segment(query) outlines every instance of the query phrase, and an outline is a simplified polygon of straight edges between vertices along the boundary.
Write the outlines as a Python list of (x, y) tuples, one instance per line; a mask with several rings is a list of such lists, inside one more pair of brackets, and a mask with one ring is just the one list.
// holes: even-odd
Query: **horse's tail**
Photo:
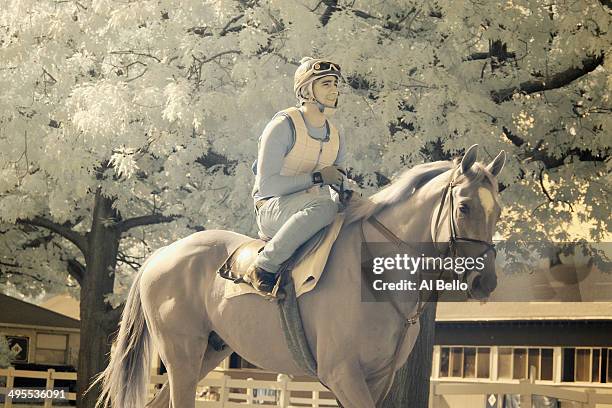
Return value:
[(136, 276), (129, 293), (122, 314), (119, 331), (114, 345), (109, 364), (105, 370), (97, 376), (90, 389), (97, 383), (102, 382), (102, 390), (95, 407), (130, 408), (142, 408), (146, 402), (146, 387), (148, 379), (151, 349), (150, 344), (150, 335), (146, 323), (141, 303), (139, 284), (142, 273), (142, 267)]

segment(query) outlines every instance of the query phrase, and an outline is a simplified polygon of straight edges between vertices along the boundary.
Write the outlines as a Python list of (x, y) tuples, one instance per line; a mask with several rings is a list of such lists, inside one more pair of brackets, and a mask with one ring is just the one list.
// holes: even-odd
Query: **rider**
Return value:
[(296, 249), (318, 231), (331, 223), (338, 211), (338, 203), (332, 199), (328, 185), (339, 185), (343, 182), (345, 150), (344, 139), (327, 119), (338, 106), (338, 82), (340, 78), (340, 66), (328, 60), (306, 57), (301, 60), (294, 76), (294, 91), (300, 107), (292, 107), (277, 113), (267, 125), (259, 139), (258, 156), (253, 165), (253, 171), (256, 176), (253, 194), (260, 234), (271, 238), (246, 272), (246, 277), (257, 290), (272, 292), (280, 265), (291, 256)]

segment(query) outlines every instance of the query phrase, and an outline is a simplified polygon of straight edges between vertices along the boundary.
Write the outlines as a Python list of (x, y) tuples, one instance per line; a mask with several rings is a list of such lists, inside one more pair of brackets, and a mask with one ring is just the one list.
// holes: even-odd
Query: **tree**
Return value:
[[(106, 363), (110, 334), (114, 331), (124, 293), (135, 270), (152, 250), (202, 228), (227, 228), (254, 235), (255, 231), (249, 194), (253, 178), (250, 172), (260, 130), (276, 111), (292, 104), (292, 75), (302, 55), (325, 55), (342, 64), (345, 80), (336, 121), (347, 136), (351, 173), (370, 193), (404, 168), (428, 160), (451, 157), (473, 143), (480, 143), (486, 160), (503, 147), (511, 157), (500, 179), (504, 209), (499, 235), (506, 238), (574, 240), (577, 235), (563, 226), (575, 220), (584, 224), (587, 239), (600, 240), (610, 232), (606, 176), (609, 171), (610, 74), (609, 43), (610, 3), (605, 1), (549, 2), (541, 1), (467, 2), (458, 7), (456, 2), (308, 0), (304, 2), (241, 0), (209, 2), (79, 0), (62, 2), (8, 2), (7, 12), (0, 13), (0, 138), (3, 148), (0, 152), (0, 280), (28, 294), (68, 287), (81, 298), (82, 344), (79, 367), (79, 391)], [(91, 407), (96, 393), (79, 397), (81, 407)], [(431, 320), (421, 325), (426, 334), (433, 325)], [(409, 388), (396, 384), (395, 396)]]
[(0, 368), (6, 368), (10, 366), (11, 359), (14, 357), (14, 353), (10, 350), (9, 345), (5, 336), (0, 332)]

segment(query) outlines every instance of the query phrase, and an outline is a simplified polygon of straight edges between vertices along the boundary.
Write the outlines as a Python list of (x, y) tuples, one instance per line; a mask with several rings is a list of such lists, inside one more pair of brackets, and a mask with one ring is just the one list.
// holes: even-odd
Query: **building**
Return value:
[(27, 367), (33, 370), (37, 366), (77, 367), (78, 355), (80, 340), (79, 334), (80, 324), (78, 320), (33, 304), (8, 296), (0, 294), (0, 333), (6, 336), (10, 348), (18, 354), (13, 364), (16, 368)]
[[(434, 408), (470, 408), (475, 407), (496, 408), (517, 407), (518, 397), (487, 392), (493, 385), (530, 383), (554, 387), (545, 389), (575, 391), (586, 393), (610, 394), (609, 403), (595, 405), (599, 408), (612, 406), (612, 275), (598, 271), (584, 264), (584, 268), (549, 267), (526, 274), (499, 275), (499, 285), (490, 302), (439, 303), (437, 308), (436, 329), (432, 375), (432, 382), (442, 384), (476, 384), (482, 386), (482, 394), (441, 396), (432, 404)], [(538, 397), (533, 406), (537, 408), (567, 408), (584, 406), (559, 398)], [(506, 301), (498, 301), (505, 297)]]

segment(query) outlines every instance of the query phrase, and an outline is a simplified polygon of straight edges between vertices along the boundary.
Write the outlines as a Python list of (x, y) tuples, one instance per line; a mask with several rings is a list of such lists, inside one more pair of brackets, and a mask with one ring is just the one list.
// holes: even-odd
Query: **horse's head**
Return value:
[(480, 258), (479, 268), (467, 269), (463, 278), (468, 285), (469, 295), (477, 299), (487, 298), (497, 285), (497, 278), (495, 268), (495, 250), (492, 242), (495, 226), (499, 218), (501, 210), (498, 200), (497, 176), (503, 168), (505, 161), (505, 152), (501, 151), (493, 161), (486, 166), (476, 162), (478, 145), (473, 145), (467, 150), (458, 167), (454, 170), (440, 202), (440, 207), (435, 210), (432, 222), (432, 235), (435, 242), (449, 244), (448, 249), (455, 258), (474, 259)]

